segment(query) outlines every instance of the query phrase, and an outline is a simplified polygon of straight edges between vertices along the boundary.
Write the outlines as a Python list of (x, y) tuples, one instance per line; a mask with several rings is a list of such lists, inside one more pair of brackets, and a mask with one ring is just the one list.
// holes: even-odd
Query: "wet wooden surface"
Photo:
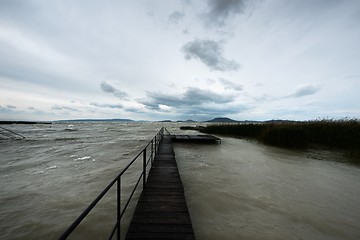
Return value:
[(191, 221), (184, 194), (183, 186), (181, 181), (176, 162), (173, 147), (171, 141), (171, 136), (165, 136), (161, 143), (148, 177), (147, 184), (140, 197), (126, 237), (128, 239), (195, 239)]
[(211, 135), (171, 135), (171, 138), (173, 142), (182, 142), (199, 143), (221, 143), (221, 139)]

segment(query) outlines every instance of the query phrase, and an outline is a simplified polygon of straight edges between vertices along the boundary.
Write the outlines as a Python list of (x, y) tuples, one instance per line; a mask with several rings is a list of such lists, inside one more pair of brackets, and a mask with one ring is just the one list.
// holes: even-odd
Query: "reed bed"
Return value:
[(302, 149), (310, 146), (321, 145), (333, 148), (344, 149), (357, 152), (360, 152), (360, 121), (357, 119), (344, 119), (340, 120), (326, 119), (318, 120), (302, 122), (279, 121), (277, 122), (251, 123), (241, 123), (213, 124), (209, 125), (202, 129), (201, 132), (208, 133), (234, 136), (238, 137), (256, 139), (261, 142), (266, 144), (289, 148)]

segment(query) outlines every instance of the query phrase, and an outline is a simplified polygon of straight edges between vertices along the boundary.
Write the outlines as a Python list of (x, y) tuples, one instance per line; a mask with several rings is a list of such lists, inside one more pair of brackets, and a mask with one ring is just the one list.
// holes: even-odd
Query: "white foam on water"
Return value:
[(45, 168), (49, 170), (56, 169), (57, 169), (57, 166), (55, 165), (53, 166), (52, 166)]
[(75, 159), (75, 161), (80, 161), (84, 160), (91, 159), (91, 156), (83, 156), (85, 157), (80, 157)]

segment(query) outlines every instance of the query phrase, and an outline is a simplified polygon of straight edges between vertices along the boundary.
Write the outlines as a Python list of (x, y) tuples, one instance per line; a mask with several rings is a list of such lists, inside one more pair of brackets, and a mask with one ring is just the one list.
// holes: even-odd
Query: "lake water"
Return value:
[[(222, 144), (212, 145), (174, 144), (177, 161), (182, 179), (195, 233), (198, 239), (360, 239), (360, 168), (333, 160), (341, 160), (342, 156), (335, 152), (310, 150), (305, 152), (293, 151), (270, 147), (251, 141), (226, 137), (222, 137)], [(49, 125), (10, 125), (4, 126), (26, 136), (25, 140), (14, 141), (6, 140), (0, 142), (0, 239), (57, 239), (66, 228), (151, 139), (163, 125), (174, 134), (196, 134), (196, 132), (179, 130), (180, 123), (58, 123)], [(75, 232), (73, 239), (105, 239), (113, 226), (116, 216), (115, 191), (111, 190), (107, 195)], [(141, 166), (141, 160), (122, 179), (124, 196), (129, 192)], [(131, 216), (126, 216), (122, 225), (124, 231)]]

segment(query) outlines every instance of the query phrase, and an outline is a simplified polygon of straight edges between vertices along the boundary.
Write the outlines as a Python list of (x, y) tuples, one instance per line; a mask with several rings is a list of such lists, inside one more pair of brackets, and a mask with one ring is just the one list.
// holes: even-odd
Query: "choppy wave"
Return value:
[(70, 128), (65, 128), (64, 131), (67, 132), (71, 132), (78, 131), (78, 129)]
[[(185, 188), (188, 203), (197, 239), (353, 239), (358, 239), (360, 232), (357, 222), (360, 218), (360, 211), (358, 211), (360, 190), (360, 168), (336, 162), (325, 161), (328, 155), (321, 153), (301, 153), (281, 150), (238, 139), (224, 138), (221, 145), (203, 145), (176, 144), (175, 148), (178, 165)], [(13, 130), (25, 136), (25, 140), (0, 142), (0, 239), (57, 239), (64, 230), (142, 148), (151, 139), (164, 123), (85, 123), (63, 124), (58, 123), (50, 125), (23, 125), (11, 126)], [(83, 233), (79, 239), (101, 239), (108, 234), (105, 227), (114, 224), (115, 203), (113, 194), (109, 197), (105, 198), (99, 209), (85, 225)], [(131, 182), (137, 179), (140, 166), (134, 166), (124, 178), (123, 192), (131, 191)], [(174, 133), (191, 134), (193, 131), (180, 131), (178, 123), (166, 123), (169, 131)], [(66, 128), (78, 129), (75, 131), (65, 131)], [(319, 156), (325, 160), (318, 161)], [(130, 220), (128, 215), (125, 222)]]

